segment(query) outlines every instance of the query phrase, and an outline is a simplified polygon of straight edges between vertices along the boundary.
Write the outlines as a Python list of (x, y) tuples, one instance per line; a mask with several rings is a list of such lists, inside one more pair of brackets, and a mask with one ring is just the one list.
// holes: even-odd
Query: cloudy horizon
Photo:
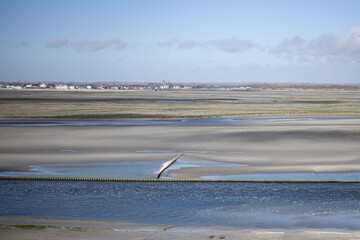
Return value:
[(360, 84), (360, 16), (357, 12), (360, 7), (360, 1), (353, 0), (307, 1), (259, 1), (159, 1), (41, 1), (4, 0), (0, 2), (0, 30), (2, 34), (0, 41), (0, 81), (11, 82), (29, 81), (46, 82), (157, 82), (165, 80), (169, 82), (272, 83)]

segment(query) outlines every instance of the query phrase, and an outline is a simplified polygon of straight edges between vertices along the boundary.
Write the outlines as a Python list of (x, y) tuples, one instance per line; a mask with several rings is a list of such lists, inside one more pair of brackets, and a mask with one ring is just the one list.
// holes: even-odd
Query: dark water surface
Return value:
[(84, 219), (104, 220), (156, 224), (207, 226), (228, 226), (248, 228), (337, 228), (360, 229), (360, 183), (265, 183), (207, 182), (104, 182), (40, 181), (0, 180), (0, 215), (7, 216), (21, 216)]

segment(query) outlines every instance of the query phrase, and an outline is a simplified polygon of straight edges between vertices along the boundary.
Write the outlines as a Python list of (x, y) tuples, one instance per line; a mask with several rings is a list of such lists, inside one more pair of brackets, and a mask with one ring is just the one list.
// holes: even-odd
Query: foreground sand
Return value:
[[(27, 171), (30, 165), (64, 163), (110, 162), (133, 161), (153, 161), (170, 159), (178, 153), (185, 153), (181, 160), (192, 161), (200, 161), (209, 160), (223, 162), (231, 162), (249, 165), (244, 167), (206, 167), (186, 168), (170, 171), (169, 176), (179, 178), (195, 178), (211, 175), (228, 175), (245, 173), (318, 172), (360, 171), (360, 118), (351, 118), (345, 117), (336, 119), (284, 121), (250, 122), (216, 125), (204, 125), (182, 126), (178, 125), (156, 126), (140, 126), (52, 127), (0, 127), (0, 171)], [(164, 150), (173, 152), (140, 152), (143, 150)], [(68, 150), (75, 150), (79, 152), (72, 152)]]
[(125, 239), (129, 240), (136, 239), (171, 239), (175, 240), (180, 239), (274, 239), (327, 239), (331, 240), (354, 239), (360, 239), (360, 231), (335, 230), (329, 229), (324, 230), (312, 229), (249, 229), (216, 227), (188, 227), (165, 225), (151, 225), (130, 223), (114, 222), (79, 220), (52, 219), (40, 218), (10, 217), (0, 217), (0, 239), (16, 239), (20, 240), (37, 239), (118, 239)]

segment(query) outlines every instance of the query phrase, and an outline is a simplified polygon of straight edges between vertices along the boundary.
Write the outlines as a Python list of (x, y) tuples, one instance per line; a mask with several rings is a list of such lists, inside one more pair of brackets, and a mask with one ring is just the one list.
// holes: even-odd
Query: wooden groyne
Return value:
[(228, 179), (148, 179), (126, 178), (102, 178), (80, 177), (37, 177), (15, 176), (0, 176), (0, 180), (32, 180), (55, 181), (101, 181), (124, 182), (242, 182), (247, 183), (245, 182), (254, 183), (360, 183), (360, 181), (352, 181), (330, 180), (250, 180)]
[(181, 153), (179, 154), (174, 158), (164, 163), (162, 167), (159, 171), (158, 176), (157, 174), (156, 179), (159, 179), (161, 177), (162, 173), (163, 173), (174, 163), (176, 163), (174, 162), (178, 160), (177, 159), (182, 155)]

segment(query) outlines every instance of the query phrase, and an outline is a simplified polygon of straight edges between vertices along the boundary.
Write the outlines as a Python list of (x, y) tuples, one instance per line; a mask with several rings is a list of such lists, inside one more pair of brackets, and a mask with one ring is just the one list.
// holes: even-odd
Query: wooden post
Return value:
[(156, 161), (154, 161), (154, 178), (156, 178)]

